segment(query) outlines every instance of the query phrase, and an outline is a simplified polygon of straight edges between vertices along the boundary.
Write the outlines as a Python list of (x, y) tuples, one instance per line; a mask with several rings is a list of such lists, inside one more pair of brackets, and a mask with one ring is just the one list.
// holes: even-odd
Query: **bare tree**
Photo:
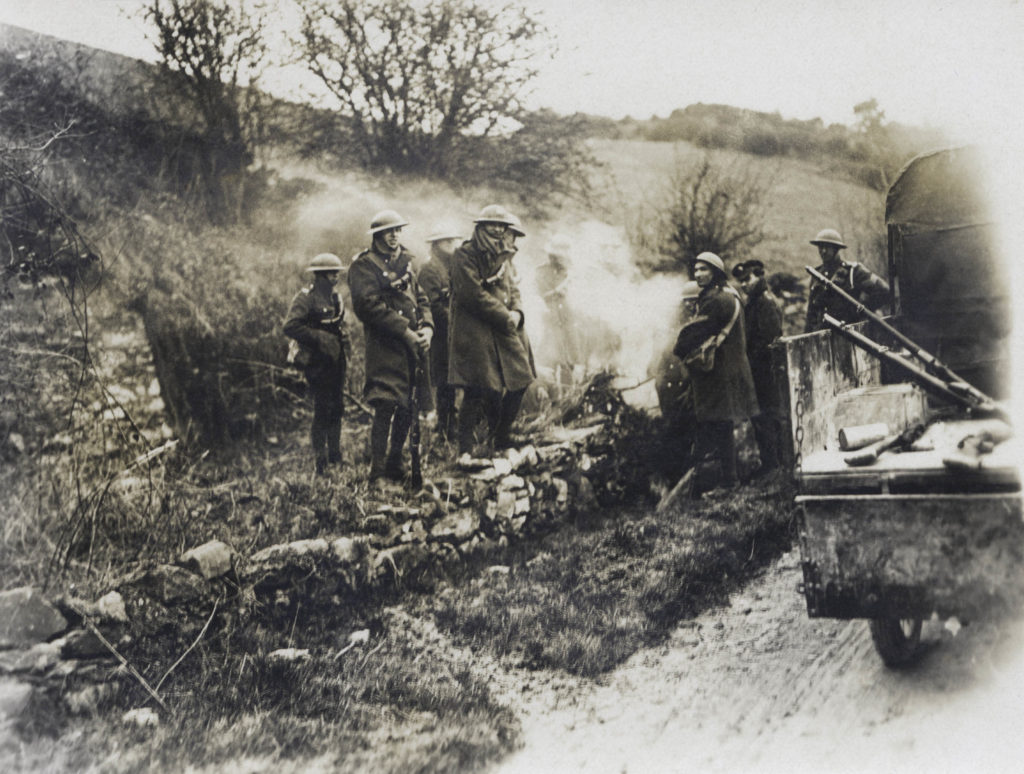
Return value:
[(668, 205), (644, 209), (648, 214), (633, 225), (634, 242), (661, 257), (652, 268), (660, 270), (690, 268), (695, 257), (701, 252), (710, 251), (729, 261), (738, 261), (749, 257), (750, 251), (764, 240), (768, 193), (772, 183), (770, 175), (756, 169), (749, 160), (737, 159), (729, 162), (706, 153), (699, 160), (678, 164), (671, 174), (666, 189)]
[(460, 145), (467, 137), (485, 137), (515, 128), (517, 119), (524, 113), (523, 100), (536, 73), (534, 61), (548, 46), (547, 30), (523, 8), (511, 4), (495, 9), (474, 0), (433, 0), (419, 5), (397, 0), (299, 0), (303, 15), (301, 38), (298, 44), (304, 63), (328, 91), (349, 126), (363, 166), (449, 176)]
[(143, 14), (155, 31), (153, 43), (159, 56), (164, 85), (192, 111), (192, 128), (202, 141), (198, 154), (198, 171), (213, 205), (224, 215), (239, 206), (246, 168), (252, 163), (268, 100), (257, 86), (269, 63), (269, 48), (266, 37), (268, 18), (265, 5), (245, 0), (147, 0)]

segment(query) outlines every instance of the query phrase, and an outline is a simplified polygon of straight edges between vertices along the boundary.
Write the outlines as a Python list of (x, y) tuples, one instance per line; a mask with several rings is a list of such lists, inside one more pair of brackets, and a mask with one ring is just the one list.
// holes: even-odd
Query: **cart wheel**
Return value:
[(903, 619), (885, 618), (883, 619), (871, 619), (868, 624), (876, 650), (887, 667), (898, 668), (910, 664), (918, 656), (922, 623), (920, 619)]

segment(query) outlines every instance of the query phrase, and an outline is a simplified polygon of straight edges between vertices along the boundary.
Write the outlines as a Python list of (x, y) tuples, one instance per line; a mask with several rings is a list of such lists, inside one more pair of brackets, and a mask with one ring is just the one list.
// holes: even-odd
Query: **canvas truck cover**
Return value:
[(898, 325), (904, 333), (978, 388), (998, 399), (1008, 397), (1010, 368), (1009, 339), (1012, 324), (1009, 269), (1000, 251), (983, 178), (984, 158), (979, 148), (961, 147), (917, 156), (903, 169), (888, 192), (886, 204), (890, 276)]

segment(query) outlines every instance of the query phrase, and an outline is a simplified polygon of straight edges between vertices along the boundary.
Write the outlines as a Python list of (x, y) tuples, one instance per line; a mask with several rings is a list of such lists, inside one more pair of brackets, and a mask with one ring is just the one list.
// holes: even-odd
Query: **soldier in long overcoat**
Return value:
[(720, 257), (706, 251), (697, 256), (693, 276), (702, 290), (698, 299), (697, 316), (682, 328), (674, 352), (683, 359), (703, 346), (710, 346), (715, 338), (729, 328), (724, 338), (715, 350), (713, 367), (707, 372), (695, 367), (688, 368), (693, 386), (694, 410), (699, 425), (695, 459), (709, 455), (720, 464), (720, 486), (731, 487), (737, 484), (736, 453), (733, 433), (734, 425), (757, 414), (758, 408), (752, 377), (746, 354), (746, 343), (742, 317), (742, 303), (737, 292), (728, 286), (724, 263)]
[(486, 417), (495, 448), (506, 448), (514, 443), (510, 430), (520, 408), (525, 391), (536, 376), (531, 347), (525, 331), (519, 291), (510, 262), (514, 254), (514, 245), (509, 236), (509, 228), (517, 225), (515, 219), (500, 205), (490, 205), (482, 210), (471, 237), (455, 251), (452, 266), (452, 289), (449, 343), (449, 382), (464, 389), (458, 424), (459, 455), (472, 452), (475, 429), (482, 415)]
[(772, 368), (771, 346), (782, 334), (782, 311), (778, 300), (768, 287), (765, 275), (765, 267), (762, 261), (755, 259), (744, 262), (734, 269), (734, 276), (738, 275), (747, 299), (744, 311), (744, 330), (746, 338), (746, 349), (760, 412), (751, 418), (762, 464), (759, 473), (766, 473), (778, 467), (781, 426), (781, 400), (778, 387)]
[[(876, 312), (888, 305), (890, 298), (890, 290), (887, 282), (859, 263), (842, 260), (839, 255), (840, 250), (847, 248), (838, 231), (831, 229), (823, 229), (809, 242), (817, 247), (821, 261), (817, 271), (828, 278), (866, 307)], [(854, 306), (816, 279), (812, 279), (809, 291), (804, 332), (810, 332), (825, 329), (824, 315), (828, 314), (846, 323), (851, 323), (864, 319)]]
[(341, 260), (333, 254), (323, 253), (314, 257), (306, 270), (314, 275), (312, 284), (298, 292), (291, 303), (283, 327), (284, 334), (293, 340), (295, 347), (288, 358), (304, 371), (313, 403), (311, 439), (316, 475), (325, 474), (328, 465), (340, 464), (342, 460), (340, 440), (344, 404), (343, 395), (350, 344), (345, 319), (345, 311), (342, 299), (334, 289), (343, 268)]
[(419, 275), (420, 283), (429, 300), (435, 333), (430, 346), (430, 378), (435, 391), (439, 435), (445, 440), (455, 440), (455, 405), (457, 389), (448, 382), (449, 352), (448, 345), (449, 323), (449, 305), (451, 294), (451, 263), (454, 250), (461, 238), (456, 229), (445, 225), (438, 225), (426, 239), (430, 247), (431, 258), (422, 268)]
[(364, 397), (374, 410), (370, 441), (371, 449), (370, 482), (374, 484), (384, 478), (401, 482), (406, 474), (403, 458), (403, 448), (412, 420), (409, 398), (417, 361), (426, 357), (434, 331), (428, 299), (419, 284), (411, 265), (412, 256), (399, 242), (400, 230), (407, 222), (393, 210), (384, 210), (373, 218), (370, 230), (372, 245), (355, 258), (349, 271), (349, 285), (355, 314), (363, 322), (365, 333), (365, 379)]

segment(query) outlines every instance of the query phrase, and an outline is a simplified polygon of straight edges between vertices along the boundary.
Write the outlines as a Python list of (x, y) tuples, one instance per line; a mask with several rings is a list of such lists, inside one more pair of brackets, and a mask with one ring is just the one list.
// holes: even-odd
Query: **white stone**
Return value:
[(122, 722), (129, 725), (133, 725), (142, 728), (159, 726), (159, 716), (153, 709), (146, 707), (129, 710), (122, 715)]
[(288, 648), (284, 648), (270, 652), (267, 657), (269, 661), (283, 663), (307, 660), (310, 656), (310, 652), (308, 649)]
[(522, 489), (525, 485), (524, 479), (516, 475), (508, 475), (501, 479), (501, 480), (498, 484), (498, 491)]
[(100, 617), (107, 620), (123, 623), (128, 623), (128, 617), (124, 601), (122, 595), (116, 591), (111, 591), (97, 600), (96, 604)]

